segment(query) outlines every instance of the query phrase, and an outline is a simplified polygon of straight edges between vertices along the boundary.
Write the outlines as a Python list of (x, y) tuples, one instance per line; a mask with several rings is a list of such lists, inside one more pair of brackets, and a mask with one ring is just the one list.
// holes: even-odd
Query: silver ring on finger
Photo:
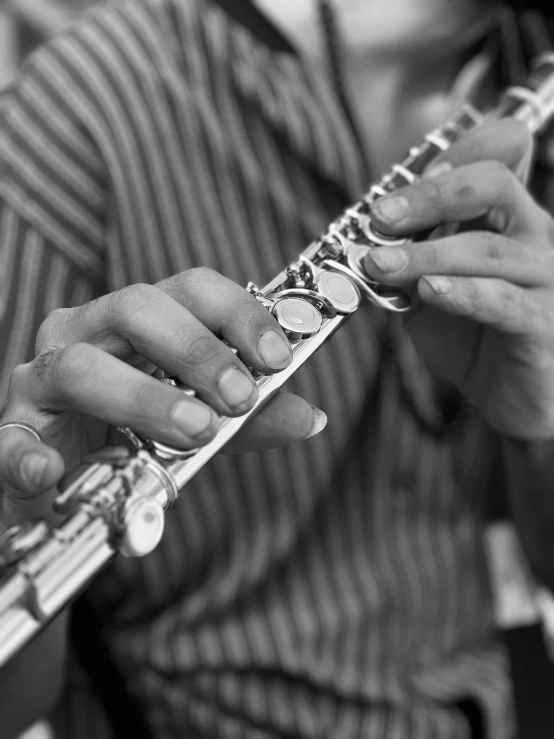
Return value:
[(19, 428), (25, 430), (35, 437), (36, 440), (42, 443), (43, 441), (40, 434), (34, 427), (29, 424), (21, 422), (8, 422), (0, 425), (0, 431), (9, 428)]

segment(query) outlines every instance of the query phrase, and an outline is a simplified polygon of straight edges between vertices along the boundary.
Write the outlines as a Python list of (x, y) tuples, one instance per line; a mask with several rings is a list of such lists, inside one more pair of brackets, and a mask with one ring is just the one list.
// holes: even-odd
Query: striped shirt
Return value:
[[(217, 458), (193, 479), (167, 517), (166, 535), (156, 551), (141, 561), (120, 558), (87, 589), (86, 604), (99, 630), (93, 635), (108, 656), (137, 714), (155, 739), (194, 737), (257, 739), (284, 737), (367, 737), (373, 739), (469, 739), (471, 733), (463, 702), (474, 701), (482, 714), (487, 736), (502, 739), (514, 736), (506, 657), (495, 636), (482, 539), (482, 509), (495, 441), (476, 419), (456, 441), (425, 430), (413, 406), (431, 418), (436, 411), (435, 383), (396, 324), (392, 329), (382, 313), (364, 306), (293, 380), (289, 388), (325, 410), (329, 419), (327, 431), (302, 444), (257, 455)], [(210, 266), (239, 283), (265, 283), (314, 238), (345, 204), (366, 189), (367, 177), (355, 137), (332, 83), (288, 51), (273, 49), (208, 0), (122, 0), (96, 9), (36, 54), (24, 69), (4, 111), (0, 155), (0, 247), (1, 251), (0, 328), (5, 370), (33, 356), (33, 338), (46, 313), (59, 306), (74, 306), (134, 282), (155, 282), (196, 265)], [(71, 669), (59, 718), (70, 738), (111, 736), (101, 703), (77, 667)], [(511, 16), (501, 30), (510, 50), (507, 78), (519, 72), (531, 50), (549, 44), (539, 17), (528, 13), (519, 24)], [(394, 340), (401, 371), (392, 371), (385, 348)]]

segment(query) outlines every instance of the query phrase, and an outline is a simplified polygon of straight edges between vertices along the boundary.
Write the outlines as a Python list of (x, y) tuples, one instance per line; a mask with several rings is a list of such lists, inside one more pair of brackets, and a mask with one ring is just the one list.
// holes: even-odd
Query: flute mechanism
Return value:
[[(218, 433), (212, 442), (199, 449), (183, 451), (150, 439), (141, 438), (130, 429), (124, 431), (134, 444), (134, 452), (118, 448), (96, 453), (62, 480), (54, 507), (64, 521), (55, 527), (38, 520), (13, 528), (0, 538), (0, 666), (5, 663), (60, 611), (118, 551), (127, 556), (144, 556), (153, 550), (162, 538), (165, 509), (171, 505), (187, 482), (242, 428), (316, 350), (355, 312), (364, 298), (385, 310), (401, 314), (411, 308), (408, 296), (373, 281), (364, 270), (363, 261), (369, 250), (385, 245), (409, 244), (411, 239), (398, 239), (382, 234), (372, 225), (371, 206), (377, 199), (419, 179), (436, 156), (445, 151), (464, 134), (485, 122), (507, 116), (521, 121), (535, 134), (554, 116), (554, 53), (540, 58), (525, 85), (511, 88), (503, 95), (497, 108), (485, 115), (468, 105), (431, 133), (362, 198), (346, 211), (293, 262), (261, 290), (250, 283), (247, 289), (273, 314), (292, 344), (293, 361), (285, 370), (270, 376), (256, 376), (260, 397), (253, 409), (239, 418), (221, 417)], [(170, 377), (164, 381), (176, 384)]]

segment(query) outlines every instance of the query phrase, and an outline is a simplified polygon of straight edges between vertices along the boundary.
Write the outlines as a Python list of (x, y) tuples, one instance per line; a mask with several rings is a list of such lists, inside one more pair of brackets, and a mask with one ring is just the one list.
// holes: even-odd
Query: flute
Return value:
[[(95, 453), (63, 478), (53, 507), (63, 521), (55, 527), (39, 520), (16, 526), (0, 537), (0, 663), (1, 667), (81, 591), (100, 569), (118, 552), (128, 556), (145, 556), (157, 546), (163, 534), (165, 510), (174, 502), (187, 482), (258, 412), (300, 366), (357, 310), (365, 298), (384, 310), (401, 313), (410, 309), (409, 297), (374, 281), (364, 272), (363, 261), (370, 248), (411, 243), (409, 238), (395, 238), (379, 233), (371, 222), (371, 207), (375, 200), (418, 179), (437, 155), (446, 150), (465, 133), (487, 122), (508, 116), (521, 121), (536, 134), (554, 117), (554, 54), (541, 55), (524, 85), (507, 89), (494, 109), (485, 114), (466, 104), (449, 120), (430, 133), (357, 202), (347, 209), (299, 257), (262, 289), (250, 283), (247, 289), (272, 313), (291, 342), (293, 358), (287, 369), (273, 375), (255, 375), (260, 397), (253, 409), (239, 418), (220, 417), (217, 436), (203, 448), (185, 451), (139, 436), (130, 429), (123, 430), (133, 443), (133, 452), (118, 447)], [(177, 384), (170, 377), (161, 381)]]

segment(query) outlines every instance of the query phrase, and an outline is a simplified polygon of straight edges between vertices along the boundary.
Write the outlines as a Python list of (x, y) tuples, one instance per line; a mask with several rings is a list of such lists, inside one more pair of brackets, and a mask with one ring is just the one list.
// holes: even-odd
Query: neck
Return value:
[[(384, 74), (395, 79), (395, 85), (405, 91), (414, 87), (420, 89), (426, 79), (434, 87), (441, 83), (445, 85), (452, 79), (468, 51), (491, 23), (498, 8), (495, 0), (370, 0), (329, 0), (334, 10), (344, 44), (344, 56), (350, 69), (364, 68), (365, 74), (379, 75)], [(254, 0), (260, 9), (279, 27), (298, 49), (302, 56), (314, 64), (324, 66), (327, 62), (327, 56), (321, 33), (316, 0)]]
[[(448, 111), (453, 81), (495, 18), (498, 6), (496, 0), (371, 0), (331, 0), (343, 45), (342, 54), (345, 77), (363, 134), (366, 139), (372, 166), (379, 171), (404, 147), (440, 121)], [(256, 0), (257, 4), (284, 33), (312, 65), (325, 68), (328, 62), (315, 0)]]

